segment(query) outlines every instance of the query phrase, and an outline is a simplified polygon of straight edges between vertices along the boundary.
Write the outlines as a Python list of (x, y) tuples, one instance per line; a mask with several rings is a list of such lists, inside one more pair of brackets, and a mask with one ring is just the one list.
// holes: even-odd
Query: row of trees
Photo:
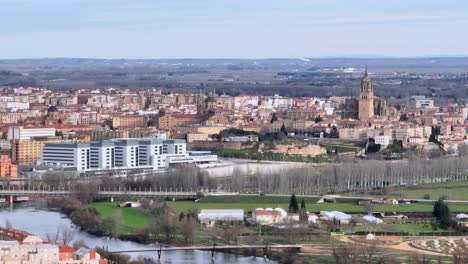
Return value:
[(262, 173), (253, 173), (246, 171), (234, 171), (231, 176), (222, 180), (220, 185), (227, 186), (232, 190), (242, 192), (286, 193), (307, 194), (321, 194), (335, 192), (365, 191), (388, 186), (407, 185), (414, 185), (450, 181), (463, 181), (468, 180), (468, 157), (453, 157), (429, 160), (389, 161), (374, 160), (340, 163), (341, 164), (308, 165), (298, 168), (290, 168), (282, 169), (276, 172)]
[(89, 183), (79, 183), (67, 175), (60, 177), (59, 172), (50, 172), (45, 175), (45, 182), (39, 183), (58, 188), (67, 188), (71, 186), (79, 190), (78, 195), (80, 200), (85, 203), (93, 200), (97, 187), (114, 189), (167, 190), (194, 191), (204, 189), (215, 189), (221, 186), (225, 189), (238, 192), (289, 193), (304, 194), (321, 194), (337, 192), (354, 192), (367, 191), (376, 189), (389, 190), (396, 186), (427, 184), (431, 183), (451, 181), (468, 181), (468, 156), (458, 156), (460, 157), (441, 158), (428, 160), (424, 159), (417, 159), (397, 161), (365, 160), (332, 164), (304, 164), (300, 166), (252, 172), (247, 170), (233, 169), (227, 177), (210, 178), (207, 172), (201, 170), (195, 166), (183, 166), (164, 173), (159, 173), (138, 177), (116, 178), (111, 176), (102, 178)]

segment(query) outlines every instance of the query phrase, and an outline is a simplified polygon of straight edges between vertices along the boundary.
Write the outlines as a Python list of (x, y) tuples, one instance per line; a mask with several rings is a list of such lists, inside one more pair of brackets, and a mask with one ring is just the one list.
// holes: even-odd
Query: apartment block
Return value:
[(52, 127), (50, 128), (43, 127), (39, 128), (25, 128), (22, 126), (11, 126), (13, 127), (9, 127), (8, 132), (7, 139), (10, 140), (30, 140), (35, 137), (44, 137), (55, 136), (56, 134), (56, 129)]
[(17, 177), (18, 172), (18, 168), (17, 165), (13, 164), (12, 163), (10, 158), (6, 155), (0, 155), (0, 178), (6, 177), (10, 177), (12, 178)]
[[(20, 165), (33, 164), (39, 160), (40, 158), (41, 149), (48, 143), (53, 143), (66, 142), (60, 137), (46, 137), (44, 138), (38, 138), (34, 140), (23, 140), (19, 139), (11, 140), (12, 156), (12, 162)], [(82, 140), (72, 140), (70, 141), (77, 142)]]
[(194, 155), (195, 152), (186, 151), (186, 144), (185, 140), (166, 140), (155, 138), (140, 138), (138, 139), (118, 139), (87, 143), (55, 143), (45, 144), (41, 152), (41, 156), (40, 160), (41, 164), (73, 169), (81, 173), (90, 171), (109, 170), (128, 170), (136, 169), (157, 170), (166, 169), (172, 164), (210, 162), (217, 161), (217, 155)]
[(147, 127), (148, 118), (146, 116), (140, 115), (122, 115), (118, 116), (114, 116), (112, 119), (112, 124), (114, 128), (125, 127)]

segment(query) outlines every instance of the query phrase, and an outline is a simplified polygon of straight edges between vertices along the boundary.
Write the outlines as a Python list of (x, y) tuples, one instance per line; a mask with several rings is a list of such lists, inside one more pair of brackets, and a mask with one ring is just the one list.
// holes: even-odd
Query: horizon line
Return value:
[(315, 56), (293, 57), (250, 57), (246, 58), (238, 57), (182, 57), (178, 58), (174, 57), (162, 58), (124, 58), (126, 57), (120, 58), (92, 57), (29, 57), (7, 58), (0, 58), (0, 61), (17, 60), (55, 60), (72, 59), (105, 60), (282, 60), (301, 60), (305, 62), (311, 59), (380, 59), (437, 59), (460, 58), (468, 58), (468, 55), (439, 55), (417, 56), (391, 56), (377, 55), (375, 56), (371, 55), (365, 56), (367, 55), (358, 56), (321, 56), (313, 57)]

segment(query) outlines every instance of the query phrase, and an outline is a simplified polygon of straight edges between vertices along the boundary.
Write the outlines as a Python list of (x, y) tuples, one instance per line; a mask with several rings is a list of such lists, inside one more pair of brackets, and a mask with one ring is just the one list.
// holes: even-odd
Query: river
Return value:
[[(43, 207), (39, 201), (34, 206), (23, 204), (15, 205), (16, 207), (12, 209), (8, 208), (4, 208), (0, 209), (0, 226), (4, 226), (7, 221), (11, 223), (13, 228), (25, 231), (36, 235), (45, 240), (47, 234), (55, 232), (59, 226), (70, 226), (74, 231), (74, 237), (73, 241), (84, 241), (87, 246), (91, 248), (98, 247), (106, 247), (110, 250), (138, 249), (151, 248), (151, 245), (145, 245), (133, 242), (94, 236), (82, 231), (75, 227), (67, 217), (58, 211), (51, 211)], [(183, 264), (216, 263), (230, 264), (239, 263), (278, 263), (261, 258), (247, 257), (217, 252), (212, 262), (210, 252), (202, 251), (172, 251), (170, 252), (162, 252), (161, 263), (166, 264)], [(151, 252), (147, 253), (136, 253), (128, 254), (134, 259), (138, 259), (139, 256), (157, 258), (157, 252)]]
[(231, 159), (223, 158), (220, 163), (216, 164), (203, 164), (197, 165), (206, 171), (210, 177), (222, 177), (236, 175), (236, 174), (243, 175), (268, 174), (277, 173), (287, 169), (304, 167), (317, 166), (316, 164), (307, 163), (299, 162), (279, 162), (267, 161), (257, 162), (253, 160)]

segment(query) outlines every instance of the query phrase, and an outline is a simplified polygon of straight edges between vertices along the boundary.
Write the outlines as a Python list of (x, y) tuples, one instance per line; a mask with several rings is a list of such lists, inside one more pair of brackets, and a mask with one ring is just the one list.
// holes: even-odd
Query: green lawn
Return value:
[(408, 190), (397, 192), (401, 194), (396, 196), (411, 199), (424, 199), (425, 194), (428, 194), (430, 198), (428, 199), (438, 199), (444, 196), (449, 200), (468, 200), (468, 188), (446, 188), (443, 187), (435, 189), (424, 189), (412, 190)]
[[(245, 203), (249, 204), (254, 203), (254, 204), (263, 203), (273, 204), (275, 203), (280, 204), (284, 204), (289, 203), (290, 196), (280, 196), (258, 195), (227, 195), (225, 196), (207, 196), (200, 199), (197, 203)], [(300, 196), (296, 196), (298, 202), (299, 204), (303, 198), (306, 204), (312, 204), (317, 202), (319, 198)]]
[(445, 182), (429, 184), (425, 184), (416, 186), (402, 186), (396, 189), (395, 193), (386, 195), (376, 194), (363, 193), (359, 192), (341, 193), (339, 195), (346, 196), (367, 196), (382, 197), (384, 196), (389, 197), (393, 197), (411, 199), (424, 199), (424, 197), (427, 193), (429, 195), (429, 199), (435, 200), (440, 198), (444, 196), (449, 200), (468, 200), (468, 182), (464, 181), (459, 182)]
[(110, 217), (122, 216), (123, 224), (121, 228), (120, 227), (120, 232), (127, 233), (134, 231), (143, 229), (150, 225), (150, 217), (140, 208), (118, 208), (114, 207), (119, 203), (105, 202), (95, 202), (90, 204), (86, 205), (86, 207), (91, 207), (96, 209), (99, 213), (102, 219)]
[(411, 233), (428, 232), (435, 232), (442, 231), (447, 231), (438, 227), (435, 231), (429, 223), (424, 223), (412, 224), (414, 223), (391, 224), (383, 223), (385, 224), (372, 225), (368, 224), (356, 227), (355, 231), (359, 231), (382, 232), (407, 232)]
[(428, 187), (451, 187), (464, 186), (468, 186), (468, 182), (466, 181), (453, 181), (451, 182), (446, 182), (434, 183), (421, 185), (419, 186)]
[[(418, 203), (414, 204), (410, 204), (388, 205), (376, 205), (375, 207), (375, 211), (392, 212), (399, 212), (403, 213), (408, 212), (432, 212), (433, 208), (433, 204), (431, 203)], [(468, 204), (456, 204), (448, 203), (449, 208), (451, 212), (468, 212)]]

